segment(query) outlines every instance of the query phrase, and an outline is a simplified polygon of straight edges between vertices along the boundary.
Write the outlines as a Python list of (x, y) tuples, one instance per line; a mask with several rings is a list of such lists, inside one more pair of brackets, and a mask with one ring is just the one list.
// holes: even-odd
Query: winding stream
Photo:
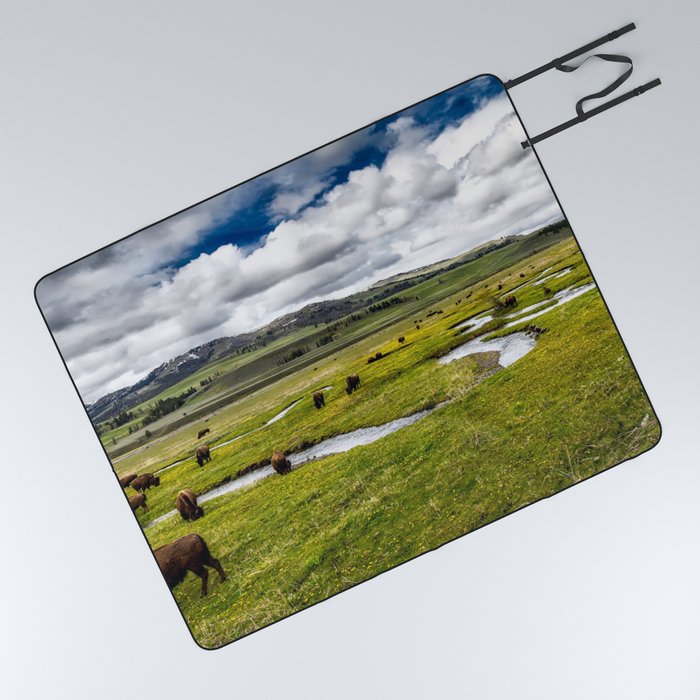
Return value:
[(437, 360), (439, 364), (446, 364), (470, 355), (494, 351), (500, 352), (498, 362), (503, 368), (509, 366), (529, 352), (535, 347), (536, 342), (535, 338), (523, 332), (520, 332), (488, 340), (477, 337), (455, 348)]
[(487, 323), (494, 319), (492, 314), (486, 314), (488, 315), (473, 317), (468, 319), (459, 324), (454, 327), (456, 329), (467, 329), (471, 331), (475, 330), (483, 326)]
[(559, 291), (549, 299), (539, 302), (507, 316), (506, 318), (517, 318), (501, 328), (508, 328), (536, 318), (578, 297), (595, 288), (595, 284), (592, 282), (575, 288), (569, 287)]
[[(269, 425), (273, 424), (285, 416), (288, 412), (306, 398), (302, 397), (291, 404), (277, 414), (261, 426), (211, 447), (210, 452), (230, 444), (261, 430)], [(155, 474), (159, 474), (187, 461), (192, 458), (188, 457), (167, 465), (153, 472)], [(318, 390), (324, 392), (331, 389), (333, 385), (327, 385)]]
[(537, 280), (532, 282), (532, 286), (544, 284), (547, 281), (551, 279), (557, 279), (566, 275), (573, 270), (573, 266), (568, 267), (564, 269), (546, 276), (547, 277), (537, 279)]
[[(311, 461), (335, 454), (346, 452), (356, 447), (370, 444), (407, 426), (412, 425), (447, 403), (442, 401), (432, 408), (423, 410), (378, 426), (365, 427), (329, 438), (309, 448), (287, 456), (294, 469)], [(272, 466), (268, 465), (205, 492), (197, 497), (197, 501), (201, 504), (228, 493), (238, 490), (276, 473)], [(177, 513), (173, 510), (147, 523), (143, 529), (147, 529)]]
[[(449, 402), (444, 401), (431, 408), (376, 426), (362, 428), (326, 439), (304, 450), (287, 456), (293, 467), (297, 468), (305, 463), (331, 455), (346, 452), (358, 446), (368, 445), (420, 420)], [(438, 363), (444, 365), (473, 354), (495, 351), (499, 353), (498, 364), (505, 368), (511, 365), (532, 350), (537, 342), (533, 335), (523, 332), (515, 332), (508, 335), (489, 339), (478, 337), (469, 340), (438, 359)], [(537, 303), (509, 315), (505, 318), (519, 317), (502, 327), (507, 328), (533, 319), (595, 288), (595, 283), (589, 283), (575, 288), (569, 287), (555, 294), (552, 298)], [(202, 503), (243, 488), (275, 474), (273, 467), (268, 465), (198, 495), (198, 502)], [(304, 398), (292, 403), (262, 426), (216, 446), (212, 450), (234, 442), (279, 420)], [(493, 319), (493, 314), (488, 314), (470, 319), (454, 327), (463, 328), (470, 326), (474, 329), (479, 328)], [(142, 526), (147, 529), (177, 513), (174, 509)], [(556, 273), (559, 277), (569, 273), (570, 269)], [(186, 460), (182, 460), (160, 470), (161, 472)], [(333, 387), (327, 386), (319, 390), (326, 391)]]

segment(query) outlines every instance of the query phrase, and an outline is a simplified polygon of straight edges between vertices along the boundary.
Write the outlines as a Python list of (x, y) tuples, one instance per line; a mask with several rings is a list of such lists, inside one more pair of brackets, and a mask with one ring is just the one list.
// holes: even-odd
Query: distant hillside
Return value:
[[(152, 398), (189, 377), (207, 364), (239, 352), (251, 351), (303, 328), (331, 323), (349, 314), (357, 312), (446, 271), (468, 263), (487, 254), (522, 240), (529, 236), (510, 236), (493, 241), (453, 258), (391, 277), (376, 283), (366, 290), (338, 300), (329, 300), (310, 304), (297, 311), (278, 318), (260, 329), (235, 336), (216, 339), (191, 349), (154, 369), (138, 382), (133, 385), (108, 394), (87, 406), (88, 413), (94, 424), (108, 420)], [(561, 222), (529, 235), (538, 236), (562, 226)]]
[(419, 277), (423, 280), (447, 270), (474, 260), (488, 253), (511, 244), (522, 238), (521, 236), (508, 236), (486, 243), (458, 256), (421, 267), (411, 271), (398, 274), (384, 280), (378, 282), (371, 286), (370, 289), (377, 288), (387, 284), (408, 280)]

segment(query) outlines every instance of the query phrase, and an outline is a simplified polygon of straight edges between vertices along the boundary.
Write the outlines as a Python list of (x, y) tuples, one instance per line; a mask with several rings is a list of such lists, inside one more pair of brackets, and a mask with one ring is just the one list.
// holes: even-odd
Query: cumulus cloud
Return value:
[[(204, 232), (231, 211), (253, 202), (262, 185), (243, 186), (179, 216), (78, 263), (45, 280), (39, 288), (40, 303), (84, 399), (89, 402), (108, 392), (135, 382), (160, 363), (200, 343), (217, 337), (250, 331), (311, 301), (344, 296), (388, 276), (456, 255), (494, 238), (528, 232), (562, 216), (533, 152), (521, 149), (522, 128), (503, 93), (437, 135), (408, 116), (395, 119), (385, 131), (364, 130), (265, 177), (275, 190), (267, 205), (273, 228), (250, 250), (228, 242), (175, 268), (167, 264), (195, 247)], [(383, 162), (353, 169), (342, 182), (330, 185), (329, 169), (351, 161), (353, 153), (373, 142), (387, 150)]]

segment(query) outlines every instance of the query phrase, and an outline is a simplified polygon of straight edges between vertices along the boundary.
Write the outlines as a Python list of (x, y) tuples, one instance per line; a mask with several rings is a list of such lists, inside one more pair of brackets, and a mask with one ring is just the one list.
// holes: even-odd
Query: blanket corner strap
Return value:
[(598, 106), (580, 114), (573, 118), (535, 136), (521, 142), (522, 148), (525, 149), (565, 130), (624, 102), (632, 98), (643, 94), (654, 87), (661, 85), (661, 80), (656, 78)]
[(631, 31), (636, 29), (636, 23), (632, 22), (566, 54), (517, 77), (509, 80), (504, 83), (505, 89), (508, 90), (548, 71), (557, 68), (557, 66), (591, 51), (606, 43), (610, 42)]

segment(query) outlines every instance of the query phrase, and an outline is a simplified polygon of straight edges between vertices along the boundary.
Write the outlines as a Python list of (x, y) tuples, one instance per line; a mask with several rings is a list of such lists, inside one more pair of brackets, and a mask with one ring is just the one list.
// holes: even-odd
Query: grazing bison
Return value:
[(498, 284), (498, 289), (499, 291), (502, 290), (503, 286), (503, 284), (501, 283)]
[(130, 485), (135, 490), (142, 493), (149, 488), (160, 485), (160, 481), (159, 477), (152, 475), (154, 474), (146, 473), (138, 476), (131, 481)]
[(219, 574), (222, 582), (226, 579), (226, 575), (219, 561), (212, 556), (204, 539), (199, 535), (193, 533), (182, 537), (170, 543), (157, 548), (154, 552), (157, 562), (170, 589), (174, 588), (183, 581), (188, 571), (192, 572), (202, 579), (201, 596), (207, 596), (208, 572), (206, 566), (214, 568)]
[(420, 325), (416, 325), (415, 328), (416, 330), (420, 330)]
[(183, 489), (178, 494), (176, 500), (176, 508), (177, 510), (185, 521), (195, 520), (202, 517), (205, 514), (203, 508), (197, 504), (197, 499), (195, 493), (190, 489)]
[(123, 488), (127, 488), (137, 477), (137, 475), (133, 473), (124, 476), (119, 479), (120, 486)]
[(206, 428), (199, 431), (197, 437), (198, 440), (205, 436), (205, 435), (210, 433), (210, 429), (208, 428)]
[(524, 278), (525, 276), (525, 274), (524, 273), (520, 273), (519, 276), (520, 278)]
[(514, 295), (510, 295), (505, 297), (503, 304), (506, 308), (511, 308), (517, 306), (517, 300), (515, 296)]
[(401, 345), (402, 344), (405, 342), (405, 338), (404, 336), (400, 336), (398, 339), (398, 341)]
[(206, 444), (197, 448), (195, 453), (195, 457), (198, 464), (201, 468), (206, 461), (207, 462), (211, 461), (210, 450)]
[(360, 386), (360, 378), (358, 374), (354, 373), (346, 377), (346, 391), (348, 395), (350, 394)]
[(312, 396), (315, 407), (319, 409), (325, 406), (325, 397), (322, 391), (315, 391)]
[(142, 507), (145, 513), (149, 511), (147, 504), (146, 494), (140, 493), (129, 497), (129, 502), (133, 513), (135, 513), (138, 508)]
[(280, 474), (283, 475), (290, 473), (292, 469), (291, 463), (282, 452), (276, 451), (272, 454), (271, 460), (271, 464), (275, 471)]

